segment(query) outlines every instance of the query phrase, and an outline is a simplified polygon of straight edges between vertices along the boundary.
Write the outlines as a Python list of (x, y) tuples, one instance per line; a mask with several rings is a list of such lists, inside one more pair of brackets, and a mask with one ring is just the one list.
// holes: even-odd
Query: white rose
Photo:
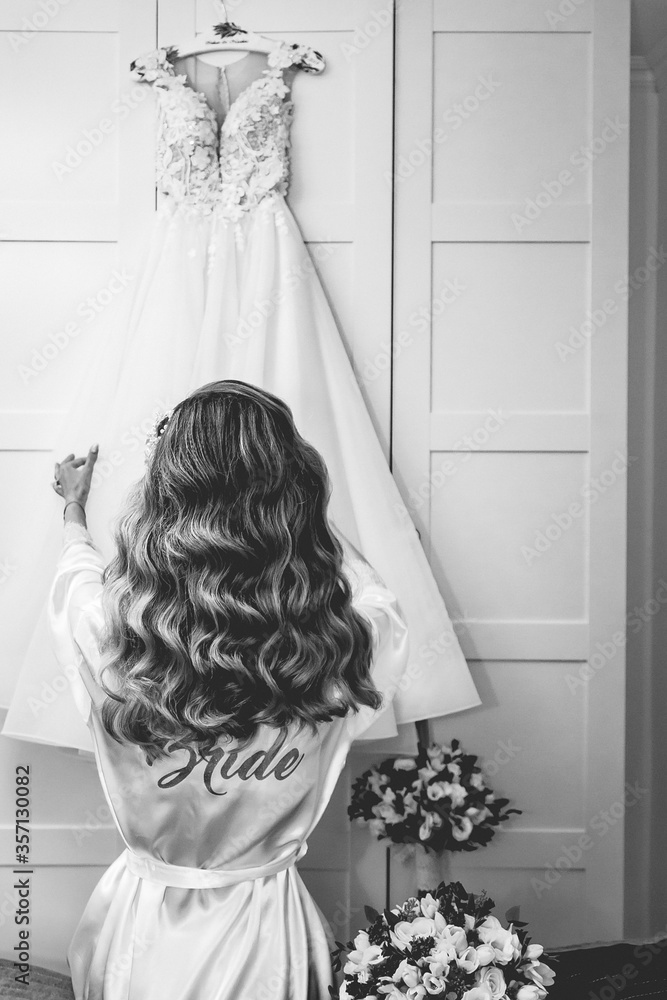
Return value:
[(476, 986), (465, 992), (462, 997), (462, 1000), (493, 1000), (492, 995), (486, 987), (482, 986)]
[(469, 817), (464, 816), (462, 817), (457, 817), (455, 825), (452, 826), (452, 835), (454, 839), (460, 842), (468, 840), (473, 829), (473, 824)]
[(427, 995), (426, 990), (424, 986), (420, 984), (416, 986), (408, 988), (408, 989), (405, 995), (409, 1000), (422, 1000)]
[(384, 822), (380, 819), (375, 819), (369, 820), (369, 827), (372, 834), (376, 837), (385, 832), (385, 826)]
[(516, 1000), (542, 1000), (542, 997), (546, 994), (534, 985), (522, 985), (516, 995)]
[(542, 946), (538, 944), (529, 944), (526, 948), (525, 954), (525, 958), (530, 961), (539, 959), (543, 953), (544, 950)]
[(450, 776), (456, 780), (460, 779), (461, 775), (461, 766), (455, 763), (450, 763), (446, 765), (446, 769)]
[(477, 790), (481, 790), (484, 786), (484, 775), (480, 772), (473, 772), (469, 778), (469, 782), (471, 786)]
[(502, 1000), (506, 992), (506, 983), (502, 971), (495, 967), (481, 969), (478, 973), (477, 980), (479, 985), (488, 989), (492, 1000)]

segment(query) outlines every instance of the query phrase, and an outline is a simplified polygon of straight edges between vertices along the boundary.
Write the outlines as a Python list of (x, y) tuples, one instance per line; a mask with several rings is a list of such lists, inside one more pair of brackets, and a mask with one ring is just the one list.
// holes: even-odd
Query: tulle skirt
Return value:
[[(228, 377), (250, 382), (283, 398), (291, 408), (300, 433), (323, 454), (332, 483), (331, 519), (372, 564), (396, 596), (410, 632), (410, 666), (392, 705), (364, 735), (365, 739), (395, 737), (407, 723), (464, 710), (481, 703), (419, 539), (388, 466), (310, 254), (285, 200), (274, 194), (236, 223), (164, 207), (158, 214), (127, 321), (103, 342), (78, 399), (73, 402), (58, 433), (57, 459), (70, 452), (83, 455), (94, 441), (100, 448), (87, 510), (90, 532), (107, 560), (113, 553), (112, 530), (129, 487), (143, 475), (145, 439), (157, 415), (206, 382)], [(90, 751), (92, 744), (50, 647), (45, 601), (60, 545), (61, 513), (54, 508), (53, 522), (47, 526), (40, 564), (26, 599), (34, 609), (35, 626), (2, 732), (6, 735)]]

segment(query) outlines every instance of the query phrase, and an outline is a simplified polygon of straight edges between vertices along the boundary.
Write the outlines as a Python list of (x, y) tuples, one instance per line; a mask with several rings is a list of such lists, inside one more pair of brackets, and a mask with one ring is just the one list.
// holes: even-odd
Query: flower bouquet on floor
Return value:
[(487, 784), (476, 756), (464, 753), (458, 740), (452, 740), (451, 747), (433, 743), (428, 746), (419, 745), (416, 757), (390, 758), (371, 768), (354, 781), (348, 816), (366, 824), (378, 839), (388, 838), (392, 843), (404, 845), (403, 856), (416, 852), (418, 888), (426, 888), (441, 881), (436, 857), (446, 851), (473, 851), (486, 844), (493, 838), (497, 827), (513, 813), (520, 814), (520, 810), (508, 807), (509, 799), (497, 797)]
[(469, 894), (460, 883), (441, 883), (431, 892), (420, 891), (404, 903), (380, 914), (367, 907), (366, 912), (371, 924), (346, 945), (336, 942), (338, 949), (332, 953), (334, 971), (341, 970), (341, 953), (348, 951), (338, 995), (332, 986), (330, 996), (345, 1000), (368, 998), (375, 1000), (419, 1000), (440, 997), (444, 1000), (543, 1000), (554, 981), (554, 972), (542, 961), (543, 947), (531, 943), (524, 924), (515, 922), (506, 927), (492, 914), (494, 903), (486, 894)]

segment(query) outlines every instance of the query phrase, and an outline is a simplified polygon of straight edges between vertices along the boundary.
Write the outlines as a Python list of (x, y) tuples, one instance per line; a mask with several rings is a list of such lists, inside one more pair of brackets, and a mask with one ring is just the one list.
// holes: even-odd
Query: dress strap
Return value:
[(174, 47), (163, 47), (143, 54), (134, 59), (130, 65), (130, 70), (140, 81), (152, 84), (164, 80), (169, 77), (176, 78), (172, 61), (178, 53)]
[(290, 44), (282, 42), (268, 54), (268, 61), (269, 71), (281, 71), (293, 65), (304, 71), (317, 74), (322, 72), (326, 66), (325, 60), (321, 54), (309, 46), (296, 44)]
[(193, 868), (169, 864), (155, 858), (141, 857), (127, 848), (123, 855), (127, 869), (133, 874), (141, 878), (167, 886), (183, 888), (212, 888), (228, 886), (275, 874), (293, 866), (308, 850), (307, 842), (303, 841), (287, 858), (279, 859), (262, 866), (230, 870)]

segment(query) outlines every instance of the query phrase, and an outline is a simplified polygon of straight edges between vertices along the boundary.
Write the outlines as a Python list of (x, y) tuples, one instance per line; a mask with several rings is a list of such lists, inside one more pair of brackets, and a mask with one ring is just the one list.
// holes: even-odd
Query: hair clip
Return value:
[(173, 413), (173, 408), (157, 417), (154, 425), (146, 440), (145, 453), (145, 464), (148, 464), (155, 450), (158, 440), (162, 436)]

